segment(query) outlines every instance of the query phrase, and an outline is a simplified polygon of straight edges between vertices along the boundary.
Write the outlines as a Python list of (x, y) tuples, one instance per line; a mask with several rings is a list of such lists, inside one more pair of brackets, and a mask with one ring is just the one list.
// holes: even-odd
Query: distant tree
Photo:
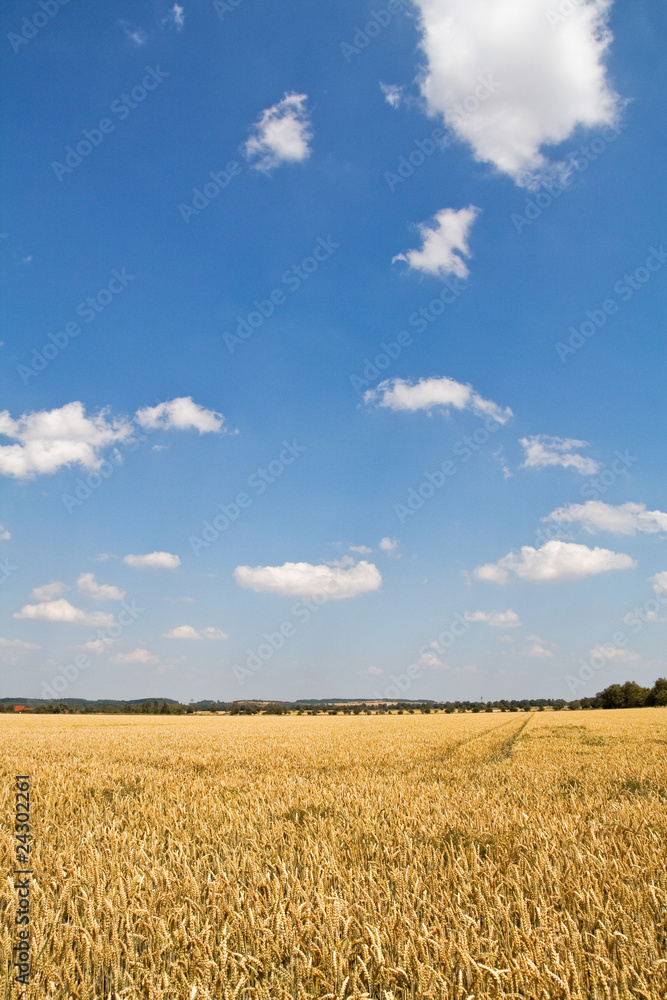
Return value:
[(657, 706), (667, 706), (667, 679), (663, 678), (658, 678), (650, 691), (646, 701), (646, 705)]

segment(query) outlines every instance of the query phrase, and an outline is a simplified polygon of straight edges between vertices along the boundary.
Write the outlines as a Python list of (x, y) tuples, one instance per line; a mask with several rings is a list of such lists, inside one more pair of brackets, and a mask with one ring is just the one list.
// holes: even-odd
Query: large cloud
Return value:
[(47, 621), (57, 623), (84, 625), (92, 627), (107, 627), (115, 622), (111, 614), (100, 612), (86, 612), (73, 606), (65, 599), (44, 602), (34, 605), (25, 605), (20, 612), (14, 613), (13, 618)]
[(124, 563), (134, 568), (159, 568), (174, 569), (181, 565), (180, 559), (177, 555), (162, 551), (156, 551), (151, 553), (139, 555), (129, 554), (122, 559)]
[(648, 511), (645, 504), (629, 502), (618, 506), (607, 504), (599, 500), (590, 500), (583, 504), (569, 504), (555, 510), (542, 520), (560, 523), (579, 523), (587, 533), (605, 532), (623, 535), (633, 535), (637, 533), (656, 533), (667, 530), (667, 514), (658, 510)]
[(618, 118), (620, 101), (607, 82), (603, 61), (612, 36), (606, 26), (611, 0), (581, 0), (572, 4), (568, 16), (558, 16), (555, 0), (414, 0), (421, 13), (422, 46), (427, 62), (420, 85), (431, 114), (441, 116), (459, 139), (470, 144), (475, 160), (491, 163), (522, 185), (532, 185), (553, 168), (542, 153), (542, 147), (562, 143), (580, 126), (590, 128), (613, 124)]
[(636, 562), (628, 555), (597, 547), (592, 550), (584, 545), (551, 540), (538, 549), (524, 545), (518, 554), (512, 552), (497, 562), (479, 566), (472, 573), (477, 580), (504, 584), (508, 582), (511, 573), (522, 579), (536, 582), (572, 580), (616, 569), (626, 569), (636, 566)]
[(193, 429), (198, 430), (200, 434), (210, 432), (218, 433), (224, 424), (224, 418), (222, 414), (204, 408), (193, 402), (192, 397), (179, 397), (167, 402), (160, 403), (154, 407), (146, 407), (138, 410), (135, 416), (136, 421), (143, 427), (149, 429), (175, 429), (182, 430)]
[(397, 411), (401, 410), (405, 411), (430, 410), (434, 407), (453, 407), (460, 410), (468, 409), (481, 416), (489, 416), (501, 424), (505, 424), (513, 415), (511, 409), (501, 407), (491, 401), (485, 400), (468, 385), (459, 383), (452, 379), (444, 376), (420, 379), (416, 384), (399, 378), (384, 381), (374, 390), (370, 390), (363, 395), (366, 403), (378, 400), (378, 405)]
[(39, 474), (50, 474), (62, 467), (77, 463), (88, 469), (96, 469), (102, 464), (101, 449), (132, 436), (132, 425), (125, 419), (107, 419), (107, 411), (103, 410), (93, 416), (86, 416), (83, 403), (76, 401), (50, 411), (37, 411), (13, 420), (7, 410), (0, 413), (0, 433), (18, 443), (0, 446), (0, 474), (17, 478), (29, 478)]
[(306, 159), (310, 154), (309, 142), (312, 137), (309, 116), (305, 106), (307, 94), (285, 94), (283, 99), (261, 113), (258, 120), (252, 127), (250, 137), (245, 146), (245, 153), (254, 168), (267, 172), (284, 162), (298, 162)]
[(599, 471), (601, 465), (593, 459), (578, 454), (576, 450), (588, 446), (586, 441), (574, 439), (565, 439), (553, 436), (543, 435), (537, 435), (520, 439), (526, 457), (522, 468), (542, 468), (550, 466), (571, 467), (577, 470), (581, 475), (592, 475)]
[(271, 592), (289, 596), (307, 597), (318, 593), (325, 593), (329, 599), (343, 599), (353, 597), (361, 593), (378, 590), (382, 582), (381, 574), (374, 564), (362, 560), (349, 568), (339, 564), (328, 565), (326, 564), (314, 565), (303, 562), (295, 563), (288, 562), (280, 566), (237, 567), (233, 573), (238, 586), (260, 592)]
[(431, 275), (444, 278), (453, 273), (460, 278), (467, 278), (470, 272), (462, 257), (469, 257), (468, 235), (473, 222), (480, 210), (471, 205), (458, 211), (450, 208), (439, 211), (434, 218), (435, 226), (423, 223), (417, 227), (422, 239), (422, 247), (418, 250), (410, 250), (395, 256), (391, 261), (401, 260), (407, 263), (410, 268)]

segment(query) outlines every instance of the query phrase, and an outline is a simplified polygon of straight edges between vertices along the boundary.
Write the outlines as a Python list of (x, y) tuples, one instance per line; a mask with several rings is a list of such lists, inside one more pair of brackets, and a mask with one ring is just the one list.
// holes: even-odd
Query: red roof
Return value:
[(33, 710), (33, 708), (22, 705), (15, 705), (14, 707), (14, 711), (18, 711)]

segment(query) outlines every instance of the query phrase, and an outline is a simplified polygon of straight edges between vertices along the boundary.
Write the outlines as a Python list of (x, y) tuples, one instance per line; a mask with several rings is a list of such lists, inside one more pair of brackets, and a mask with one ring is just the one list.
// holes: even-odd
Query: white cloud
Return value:
[(417, 666), (423, 669), (449, 670), (449, 666), (441, 661), (435, 654), (426, 652), (420, 656), (416, 663)]
[(53, 600), (33, 605), (25, 605), (20, 612), (14, 613), (13, 617), (19, 619), (27, 619), (69, 624), (86, 625), (92, 627), (106, 627), (115, 623), (112, 615), (101, 612), (86, 612), (73, 606), (65, 599)]
[(282, 100), (262, 112), (251, 130), (251, 134), (245, 146), (245, 155), (254, 168), (267, 172), (284, 162), (299, 162), (307, 159), (310, 154), (309, 142), (312, 137), (309, 116), (305, 106), (307, 94), (286, 94)]
[(392, 539), (388, 537), (383, 537), (378, 545), (379, 549), (387, 554), (387, 555), (400, 557), (398, 553), (399, 543), (396, 539)]
[(355, 552), (359, 554), (366, 555), (371, 554), (373, 550), (369, 547), (364, 545), (355, 546), (353, 545), (349, 545), (350, 551)]
[(108, 584), (98, 584), (93, 573), (82, 573), (77, 580), (78, 591), (95, 600), (122, 600), (125, 596), (126, 592), (115, 586)]
[(184, 23), (184, 8), (177, 3), (174, 4), (170, 11), (166, 20), (169, 22), (173, 23), (177, 30), (181, 29)]
[(59, 581), (55, 581), (48, 584), (34, 588), (31, 592), (31, 598), (40, 602), (49, 601), (59, 597), (66, 592), (70, 588), (63, 582)]
[(497, 641), (503, 644), (513, 644), (514, 640), (513, 636), (509, 634), (505, 634), (497, 637)]
[(216, 628), (212, 627), (208, 627), (198, 630), (189, 625), (176, 626), (162, 635), (166, 638), (188, 640), (200, 640), (204, 638), (212, 640), (220, 640), (228, 638), (227, 634)]
[(7, 540), (11, 539), (11, 533), (0, 523), (0, 540)]
[(544, 659), (549, 658), (553, 658), (553, 652), (539, 642), (536, 642), (526, 648), (525, 655), (534, 658), (539, 658)]
[(4, 649), (17, 651), (22, 650), (39, 650), (41, 647), (35, 644), (16, 639), (8, 639), (0, 636), (0, 650)]
[(459, 139), (470, 144), (476, 161), (491, 163), (522, 185), (534, 186), (549, 172), (565, 173), (562, 166), (550, 164), (541, 151), (543, 147), (563, 142), (579, 127), (600, 127), (617, 121), (620, 102), (606, 78), (603, 62), (612, 37), (606, 23), (612, 0), (581, 0), (566, 17), (553, 24), (558, 5), (552, 0), (415, 0), (421, 14), (422, 46), (427, 62), (419, 82), (430, 114), (441, 116)]
[(77, 463), (87, 469), (97, 469), (102, 463), (101, 450), (112, 443), (125, 440), (133, 435), (131, 424), (125, 419), (107, 419), (107, 411), (103, 410), (87, 418), (82, 402), (76, 401), (50, 411), (37, 411), (13, 420), (7, 410), (0, 412), (0, 434), (12, 439), (18, 443), (0, 446), (0, 474), (17, 478), (29, 478), (39, 474), (52, 474), (62, 467)]
[(131, 28), (127, 22), (121, 21), (120, 23), (123, 27), (125, 35), (136, 45), (140, 47), (144, 45), (148, 39), (148, 34), (142, 27), (135, 28)]
[(459, 383), (443, 375), (442, 377), (421, 378), (415, 385), (400, 378), (384, 381), (374, 390), (367, 391), (364, 395), (364, 401), (368, 403), (380, 398), (377, 405), (397, 411), (431, 410), (434, 406), (453, 407), (459, 410), (468, 409), (481, 416), (489, 416), (500, 424), (505, 424), (513, 415), (510, 408), (503, 408), (492, 402), (484, 399), (476, 393), (470, 385)]
[(367, 668), (367, 673), (374, 676), (380, 676), (384, 674), (384, 672), (381, 668), (372, 665)]
[(329, 599), (346, 599), (362, 593), (379, 590), (382, 582), (382, 577), (376, 566), (366, 561), (361, 561), (349, 568), (344, 568), (340, 563), (331, 565), (324, 564), (314, 565), (303, 562), (299, 563), (288, 562), (280, 566), (260, 566), (252, 568), (248, 566), (240, 566), (235, 569), (234, 576), (238, 586), (260, 592), (271, 592), (283, 595), (308, 597), (323, 591)]
[(590, 649), (589, 653), (589, 657), (602, 655), (607, 659), (622, 662), (635, 662), (640, 659), (639, 655), (635, 652), (626, 649), (622, 649), (614, 646), (608, 646), (598, 645)]
[(513, 610), (509, 609), (504, 612), (491, 611), (493, 612), (485, 612), (480, 610), (472, 611), (466, 611), (463, 616), (466, 621), (473, 622), (481, 622), (493, 627), (508, 628), (519, 627), (521, 623), (518, 615)]
[(448, 208), (435, 213), (434, 226), (422, 222), (417, 227), (423, 242), (420, 250), (411, 250), (398, 254), (392, 259), (392, 263), (398, 260), (404, 261), (413, 269), (427, 274), (444, 278), (453, 273), (460, 278), (468, 278), (469, 270), (462, 257), (471, 257), (468, 245), (468, 237), (471, 226), (480, 209), (472, 205), (459, 210)]
[(565, 439), (544, 435), (538, 435), (519, 439), (526, 457), (521, 468), (541, 468), (549, 466), (573, 467), (582, 475), (592, 475), (599, 471), (601, 465), (592, 459), (577, 454), (571, 449), (578, 449), (589, 446), (587, 442), (574, 439)]
[(638, 532), (645, 533), (656, 533), (667, 530), (667, 514), (658, 510), (647, 512), (645, 504), (629, 502), (618, 506), (607, 504), (599, 500), (590, 500), (583, 504), (570, 504), (557, 509), (542, 520), (562, 523), (579, 523), (586, 532), (593, 534), (601, 531), (623, 535), (634, 535)]
[(550, 581), (573, 580), (611, 570), (632, 568), (637, 563), (628, 555), (597, 547), (591, 549), (584, 545), (554, 540), (550, 540), (538, 549), (528, 546), (523, 546), (519, 554), (512, 552), (494, 564), (488, 564), (477, 567), (472, 574), (477, 580), (504, 584), (508, 582), (511, 573), (524, 580), (537, 581)]
[(402, 100), (403, 88), (397, 85), (380, 83), (380, 87), (387, 103), (393, 108), (397, 108)]
[(143, 648), (138, 648), (128, 654), (118, 653), (111, 657), (111, 662), (122, 664), (153, 664), (158, 663), (158, 658), (147, 650)]
[(115, 644), (114, 640), (108, 638), (102, 639), (96, 639), (90, 640), (80, 646), (75, 648), (81, 651), (93, 653), (98, 655), (106, 651)]
[(122, 559), (125, 564), (135, 568), (157, 568), (174, 569), (181, 565), (180, 558), (176, 555), (163, 551), (156, 551), (148, 554), (138, 555), (128, 554)]
[(667, 595), (667, 571), (660, 571), (648, 579), (653, 585), (654, 592), (658, 595)]
[(225, 419), (222, 414), (204, 408), (193, 402), (192, 397), (179, 397), (167, 402), (160, 403), (154, 407), (145, 407), (137, 411), (134, 419), (143, 427), (149, 429), (169, 429), (184, 430), (193, 429), (198, 430), (200, 434), (211, 432), (218, 433), (221, 429)]

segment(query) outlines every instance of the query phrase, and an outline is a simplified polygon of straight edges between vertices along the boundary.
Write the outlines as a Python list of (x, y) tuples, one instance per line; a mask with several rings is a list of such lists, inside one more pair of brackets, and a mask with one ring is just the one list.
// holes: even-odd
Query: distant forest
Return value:
[(537, 699), (482, 701), (439, 701), (333, 699), (284, 701), (241, 700), (229, 702), (205, 700), (183, 704), (171, 699), (105, 700), (67, 699), (57, 700), (0, 698), (0, 712), (18, 712), (29, 711), (40, 714), (121, 714), (174, 715), (193, 714), (197, 712), (220, 712), (232, 715), (255, 715), (380, 714), (392, 712), (403, 714), (442, 712), (523, 712), (537, 710), (584, 710), (667, 706), (667, 678), (658, 678), (652, 688), (642, 687), (632, 680), (622, 684), (612, 684), (595, 695), (568, 702), (563, 699)]

